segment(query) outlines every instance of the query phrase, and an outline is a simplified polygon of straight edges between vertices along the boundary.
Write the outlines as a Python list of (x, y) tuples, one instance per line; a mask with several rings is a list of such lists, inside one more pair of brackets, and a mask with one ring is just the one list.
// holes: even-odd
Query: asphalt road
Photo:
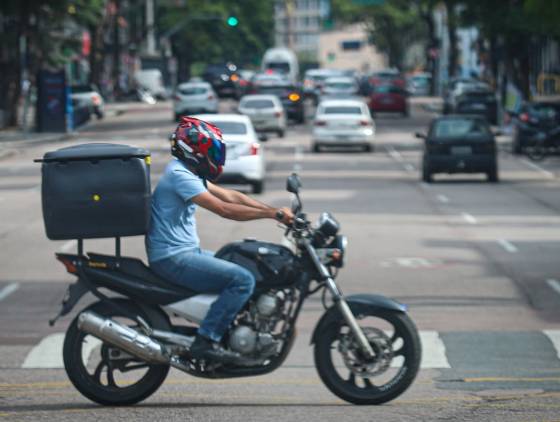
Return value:
[[(77, 142), (117, 142), (147, 147), (153, 152), (152, 181), (154, 185), (169, 158), (167, 136), (174, 127), (168, 103), (150, 107), (132, 103), (125, 114), (90, 125), (76, 140), (19, 148), (17, 154), (0, 162), (0, 420), (138, 420), (242, 420), (247, 421), (310, 420), (403, 421), (462, 420), (491, 421), (560, 421), (560, 195), (560, 160), (554, 157), (538, 165), (509, 153), (508, 138), (500, 139), (500, 184), (487, 184), (482, 176), (438, 176), (433, 184), (420, 183), (421, 144), (412, 134), (425, 129), (433, 114), (416, 101), (409, 119), (384, 114), (376, 118), (378, 134), (374, 153), (335, 151), (310, 153), (310, 126), (292, 126), (284, 139), (272, 137), (265, 145), (267, 164), (266, 190), (258, 199), (273, 205), (289, 205), (290, 197), (284, 189), (286, 176), (297, 170), (303, 183), (302, 198), (307, 212), (315, 219), (321, 211), (330, 211), (337, 217), (350, 241), (347, 264), (337, 279), (346, 294), (368, 292), (389, 295), (406, 304), (421, 333), (424, 355), (420, 375), (409, 391), (391, 403), (377, 407), (356, 407), (340, 401), (322, 385), (314, 369), (310, 335), (323, 310), (319, 300), (308, 301), (298, 325), (299, 337), (285, 366), (272, 374), (256, 378), (204, 382), (173, 370), (161, 389), (141, 405), (123, 408), (105, 408), (92, 404), (71, 387), (61, 366), (61, 344), (69, 316), (51, 328), (46, 321), (55, 314), (67, 284), (72, 281), (52, 254), (75, 249), (75, 241), (50, 242), (45, 236), (41, 214), (40, 165), (31, 162), (48, 151)], [(270, 221), (240, 223), (223, 220), (200, 209), (198, 219), (203, 248), (216, 250), (225, 243), (249, 236), (280, 243), (283, 232)], [(145, 258), (141, 236), (123, 240), (124, 254)], [(86, 250), (111, 253), (113, 245), (110, 240), (86, 241)], [(234, 104), (225, 100), (221, 111), (228, 111)]]

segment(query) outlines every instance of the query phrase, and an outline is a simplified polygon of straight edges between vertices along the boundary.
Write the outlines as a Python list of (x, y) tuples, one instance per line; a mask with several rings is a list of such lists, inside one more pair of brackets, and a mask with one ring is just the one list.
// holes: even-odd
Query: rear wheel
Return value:
[[(169, 371), (169, 365), (149, 364), (123, 351), (116, 347), (80, 330), (77, 325), (79, 314), (72, 322), (66, 333), (63, 350), (64, 365), (69, 379), (79, 392), (91, 400), (100, 404), (113, 406), (134, 404), (145, 399), (154, 393), (164, 381)], [(146, 320), (151, 327), (163, 330), (170, 330), (169, 322), (156, 311), (145, 312), (137, 306), (128, 301), (122, 300), (118, 304), (133, 315), (137, 314)], [(97, 302), (86, 309), (106, 318), (110, 318), (129, 326), (135, 327), (137, 323), (105, 303)]]
[(533, 161), (542, 161), (546, 156), (547, 152), (544, 142), (537, 141), (533, 141), (525, 148), (525, 152), (529, 158)]
[(499, 182), (499, 178), (497, 168), (495, 167), (488, 172), (487, 173), (487, 177), (488, 181), (492, 183), (496, 183)]
[(277, 135), (278, 133), (278, 137), (283, 138), (285, 137), (285, 130), (278, 130)]
[(317, 153), (321, 152), (320, 145), (316, 143), (314, 145), (313, 143), (312, 150), (313, 152)]
[(432, 183), (433, 181), (433, 174), (430, 167), (427, 163), (425, 163), (423, 164), (422, 175), (422, 180), (427, 183)]
[(252, 193), (257, 194), (259, 194), (263, 192), (264, 190), (264, 181), (255, 181), (257, 182), (252, 182)]
[(365, 312), (358, 317), (358, 322), (375, 353), (374, 359), (368, 359), (363, 356), (354, 336), (340, 314), (338, 322), (332, 324), (324, 330), (315, 345), (314, 353), (316, 366), (320, 377), (330, 391), (342, 399), (354, 404), (365, 405), (378, 405), (394, 399), (404, 392), (411, 384), (415, 378), (420, 366), (421, 346), (415, 325), (405, 313), (372, 310)]

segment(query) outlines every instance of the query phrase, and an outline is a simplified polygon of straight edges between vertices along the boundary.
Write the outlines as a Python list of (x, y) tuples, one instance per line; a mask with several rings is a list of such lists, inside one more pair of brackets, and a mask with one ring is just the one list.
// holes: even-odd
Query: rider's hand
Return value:
[(284, 224), (288, 226), (292, 224), (294, 219), (294, 217), (293, 213), (291, 209), (286, 207), (283, 207), (276, 210), (276, 219)]

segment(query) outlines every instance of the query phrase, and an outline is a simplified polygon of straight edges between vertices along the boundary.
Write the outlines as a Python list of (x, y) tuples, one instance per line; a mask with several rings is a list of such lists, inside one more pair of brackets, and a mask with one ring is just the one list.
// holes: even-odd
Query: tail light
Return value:
[(260, 150), (260, 144), (256, 143), (252, 143), (250, 147), (249, 155), (254, 156), (258, 155)]
[(315, 126), (326, 126), (326, 121), (320, 120), (316, 120), (314, 123)]
[(210, 95), (206, 98), (209, 100), (213, 100), (214, 98), (214, 96), (212, 95)]
[(361, 126), (369, 126), (372, 124), (368, 121), (366, 120), (362, 120), (359, 122)]
[(101, 104), (101, 99), (99, 95), (95, 94), (93, 94), (92, 97), (92, 103), (97, 106)]
[(274, 115), (276, 117), (280, 117), (282, 116), (282, 112), (278, 111), (279, 112), (275, 112)]
[(57, 255), (57, 259), (64, 265), (68, 273), (73, 274), (77, 274), (77, 266), (76, 268), (77, 263), (68, 256)]
[(522, 113), (520, 116), (520, 120), (525, 123), (529, 122), (530, 118), (529, 114), (527, 113)]
[(239, 81), (239, 85), (243, 87), (250, 85), (248, 84), (250, 83), (246, 80), (242, 79)]
[(173, 97), (174, 100), (176, 101), (180, 101), (181, 99), (181, 97), (177, 94), (176, 93)]

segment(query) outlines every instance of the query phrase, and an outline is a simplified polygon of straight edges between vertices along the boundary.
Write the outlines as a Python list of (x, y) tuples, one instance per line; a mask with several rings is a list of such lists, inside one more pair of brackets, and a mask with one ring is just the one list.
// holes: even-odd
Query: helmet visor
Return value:
[(223, 166), (225, 164), (226, 156), (226, 144), (216, 139), (212, 139), (212, 145), (208, 152), (208, 155), (212, 162), (219, 166)]

